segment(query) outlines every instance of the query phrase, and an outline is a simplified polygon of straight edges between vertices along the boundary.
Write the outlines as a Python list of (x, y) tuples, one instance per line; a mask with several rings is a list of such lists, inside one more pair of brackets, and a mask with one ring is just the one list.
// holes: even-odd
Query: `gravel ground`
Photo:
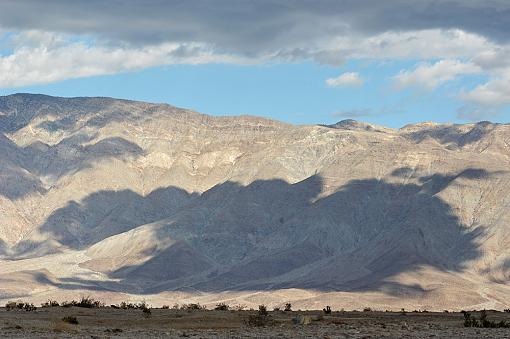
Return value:
[[(320, 311), (294, 312), (270, 312), (268, 326), (251, 326), (247, 324), (249, 318), (257, 315), (256, 311), (191, 311), (152, 309), (149, 318), (139, 310), (121, 310), (109, 308), (92, 309), (55, 307), (42, 309), (30, 312), (0, 310), (0, 337), (11, 338), (178, 338), (186, 337), (201, 338), (385, 338), (510, 338), (510, 328), (491, 329), (463, 327), (463, 315), (459, 313), (409, 313), (405, 314), (388, 312), (334, 312), (330, 315), (323, 315)], [(503, 320), (510, 321), (510, 314), (498, 312), (488, 312), (488, 319), (499, 321)], [(61, 318), (74, 315), (79, 323), (74, 325), (64, 322)], [(293, 319), (299, 318), (310, 324), (294, 324)]]

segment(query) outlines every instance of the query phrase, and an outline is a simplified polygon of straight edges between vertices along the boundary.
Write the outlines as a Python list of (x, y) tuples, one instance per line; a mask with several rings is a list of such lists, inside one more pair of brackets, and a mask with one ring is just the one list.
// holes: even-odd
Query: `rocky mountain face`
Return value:
[(483, 122), (465, 125), (416, 124), (398, 130), (346, 120), (330, 126), (295, 126), (255, 117), (213, 117), (163, 104), (154, 104), (106, 98), (59, 98), (40, 95), (18, 94), (0, 98), (0, 300), (63, 298), (89, 293), (109, 301), (143, 298), (155, 304), (195, 300), (206, 304), (221, 301), (250, 305), (291, 301), (300, 308), (322, 308), (326, 303), (338, 307), (408, 307), (433, 309), (481, 307), (502, 308), (510, 305), (510, 125)]

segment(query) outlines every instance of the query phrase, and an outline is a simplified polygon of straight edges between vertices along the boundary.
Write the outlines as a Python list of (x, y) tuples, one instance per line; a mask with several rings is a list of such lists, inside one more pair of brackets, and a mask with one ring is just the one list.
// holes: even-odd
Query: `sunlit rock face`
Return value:
[(297, 307), (322, 309), (324, 302), (339, 307), (410, 307), (435, 309), (472, 307), (501, 308), (509, 304), (510, 250), (510, 125), (482, 123), (465, 125), (416, 124), (398, 130), (347, 120), (328, 126), (295, 126), (256, 117), (213, 117), (167, 105), (102, 98), (58, 98), (39, 95), (19, 94), (0, 98), (0, 299), (64, 299), (91, 291), (106, 300), (144, 298), (156, 304), (176, 300), (198, 300), (205, 304), (223, 300), (248, 305), (292, 301)]

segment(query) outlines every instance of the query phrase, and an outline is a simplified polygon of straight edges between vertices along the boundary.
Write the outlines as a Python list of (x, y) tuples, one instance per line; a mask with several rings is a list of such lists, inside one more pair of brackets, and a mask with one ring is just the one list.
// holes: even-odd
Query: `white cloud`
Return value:
[(358, 73), (354, 72), (346, 72), (335, 78), (330, 78), (326, 80), (326, 84), (331, 87), (350, 86), (360, 86), (363, 84), (363, 80), (359, 75)]
[[(456, 29), (448, 30), (433, 29), (429, 30), (377, 33), (371, 36), (339, 35), (307, 44), (294, 43), (277, 50), (264, 50), (259, 53), (246, 54), (218, 49), (216, 45), (194, 42), (165, 42), (139, 45), (112, 43), (97, 36), (72, 35), (33, 30), (15, 33), (4, 31), (0, 33), (0, 87), (7, 88), (55, 82), (75, 78), (119, 73), (139, 70), (150, 67), (175, 64), (229, 63), (242, 64), (312, 60), (316, 62), (337, 65), (348, 59), (367, 59), (384, 61), (418, 59), (441, 59), (434, 63), (424, 63), (411, 70), (402, 70), (394, 79), (399, 87), (415, 86), (429, 89), (433, 89), (462, 75), (478, 73), (490, 76), (489, 81), (459, 95), (461, 100), (479, 105), (501, 105), (510, 103), (510, 62), (510, 46), (492, 42), (481, 36)], [(326, 80), (327, 86), (359, 86), (363, 84), (363, 80), (358, 73), (350, 72)]]
[(470, 62), (464, 63), (457, 60), (442, 60), (433, 64), (427, 63), (421, 64), (413, 70), (402, 70), (394, 78), (399, 88), (412, 87), (414, 86), (429, 89), (433, 89), (444, 83), (452, 80), (461, 75), (480, 73), (482, 71), (480, 67)]
[(480, 105), (487, 106), (499, 106), (507, 104), (510, 104), (510, 72), (508, 72), (499, 77), (496, 77), (483, 84), (477, 86), (470, 91), (461, 93), (460, 98), (466, 101)]
[(138, 70), (149, 67), (173, 64), (198, 64), (219, 62), (240, 63), (246, 62), (243, 58), (216, 53), (207, 45), (195, 43), (163, 43), (155, 46), (133, 47), (117, 47), (90, 45), (83, 41), (74, 42), (65, 36), (39, 32), (30, 32), (17, 36), (13, 39), (14, 45), (14, 51), (11, 55), (0, 56), (0, 87), (18, 87), (36, 84), (50, 83), (67, 79), (117, 73)]

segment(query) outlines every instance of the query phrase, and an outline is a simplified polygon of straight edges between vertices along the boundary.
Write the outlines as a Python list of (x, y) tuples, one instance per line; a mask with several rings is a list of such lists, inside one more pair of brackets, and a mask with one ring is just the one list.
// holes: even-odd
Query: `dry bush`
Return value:
[(79, 323), (76, 317), (77, 316), (65, 316), (67, 317), (63, 317), (62, 320), (63, 322), (71, 324), (76, 325)]
[(147, 307), (143, 308), (142, 309), (143, 315), (146, 319), (147, 318), (151, 317), (151, 309)]
[(198, 303), (192, 303), (188, 304), (184, 304), (180, 306), (180, 309), (183, 310), (190, 311), (201, 310), (205, 310), (207, 309), (206, 306), (201, 305)]
[(214, 310), (223, 311), (228, 311), (230, 307), (225, 303), (218, 303), (214, 309)]
[(124, 302), (125, 301), (121, 302), (119, 306), (116, 307), (124, 310), (129, 309), (140, 309), (142, 310), (148, 307), (145, 301), (139, 302), (140, 303)]
[(44, 303), (41, 304), (42, 309), (43, 308), (54, 307), (58, 307), (60, 306), (59, 302), (50, 299)]
[(257, 314), (255, 315), (250, 315), (246, 321), (245, 322), (246, 325), (252, 327), (256, 327), (269, 326), (274, 325), (274, 321), (272, 317), (268, 315), (263, 315)]
[(462, 311), (464, 318), (464, 327), (489, 328), (510, 328), (510, 324), (503, 320), (497, 322), (492, 320), (488, 320), (486, 310), (482, 310), (480, 313), (480, 318), (478, 320), (468, 312)]
[(258, 314), (260, 316), (267, 316), (268, 314), (267, 307), (264, 305), (259, 305)]
[(80, 301), (71, 300), (73, 301), (66, 301), (62, 302), (61, 306), (64, 307), (72, 307), (91, 308), (95, 308), (104, 307), (104, 303), (94, 299), (89, 296), (85, 297), (81, 297)]
[(8, 302), (5, 306), (5, 307), (7, 311), (16, 310), (23, 310), (28, 312), (33, 311), (34, 311), (38, 308), (32, 303), (24, 302)]

